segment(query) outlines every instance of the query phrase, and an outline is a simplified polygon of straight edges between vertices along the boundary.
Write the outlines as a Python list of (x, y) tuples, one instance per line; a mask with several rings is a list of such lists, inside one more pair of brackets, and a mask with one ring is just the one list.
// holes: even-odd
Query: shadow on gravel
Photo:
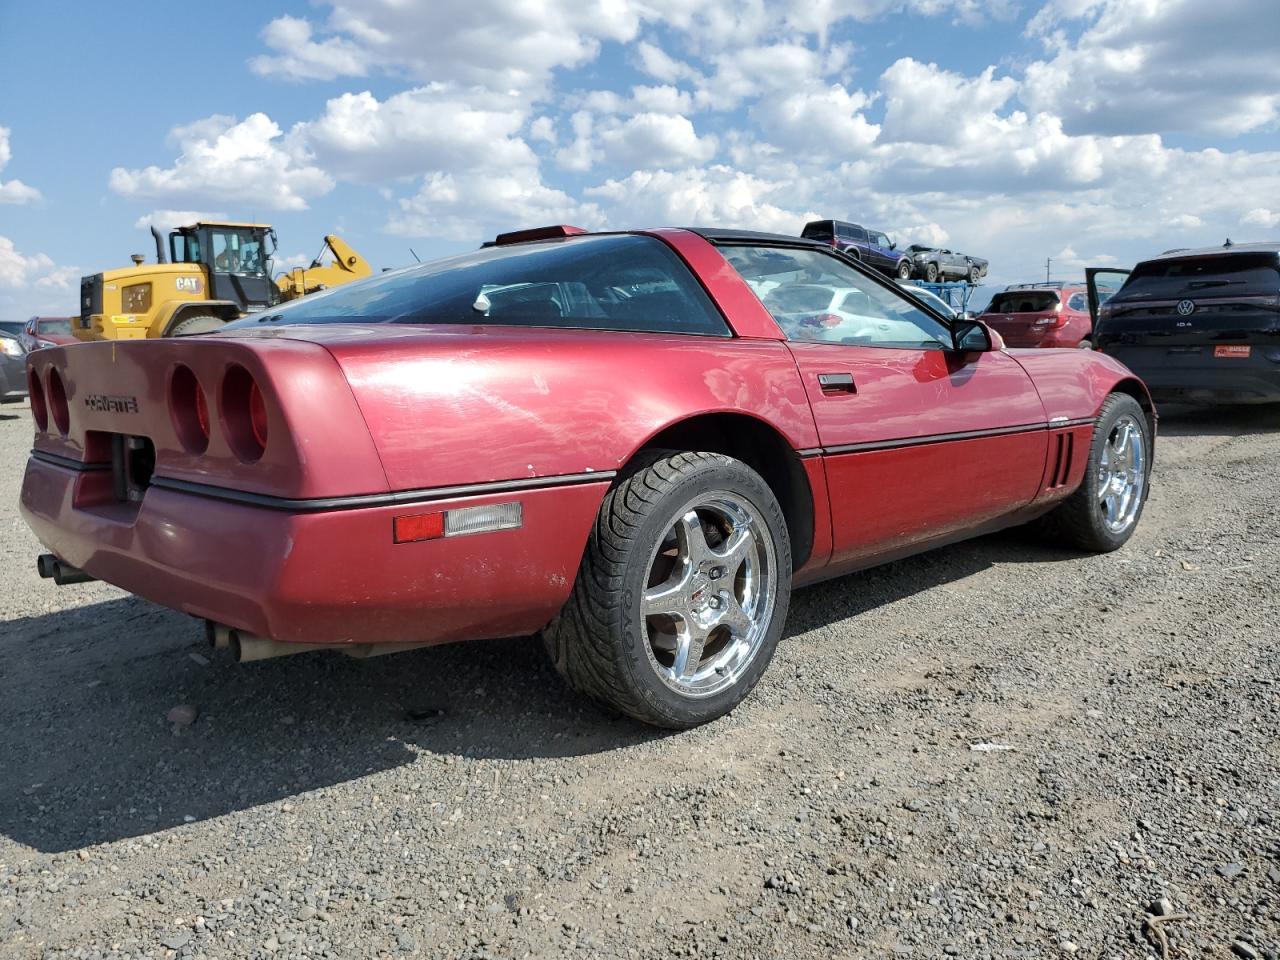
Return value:
[(22, 419), (21, 415), (0, 412), (0, 419), (5, 421)]
[[(0, 832), (21, 843), (51, 853), (141, 835), (308, 793), (414, 762), (421, 755), (512, 761), (576, 756), (618, 749), (669, 735), (613, 714), (565, 688), (534, 638), (459, 644), (364, 661), (319, 652), (241, 666), (205, 648), (197, 622), (129, 597), (7, 622), (0, 636)], [(995, 563), (1061, 561), (1072, 554), (1043, 548), (1015, 532), (983, 538), (799, 591), (792, 602), (791, 634), (840, 621), (910, 594), (966, 577)], [(171, 706), (196, 705), (200, 715), (191, 727), (172, 731), (165, 718)], [(427, 781), (413, 802), (429, 803), (435, 798)]]
[[(1159, 406), (1159, 436), (1232, 436), (1276, 432), (1280, 432), (1280, 404), (1200, 407), (1170, 404)], [(1157, 439), (1157, 459), (1159, 453)]]

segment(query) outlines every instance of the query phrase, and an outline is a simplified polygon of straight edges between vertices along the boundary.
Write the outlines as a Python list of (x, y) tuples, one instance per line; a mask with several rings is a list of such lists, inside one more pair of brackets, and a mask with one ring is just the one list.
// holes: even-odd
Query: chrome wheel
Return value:
[(649, 661), (663, 683), (685, 697), (709, 697), (735, 684), (759, 653), (773, 614), (778, 588), (774, 546), (763, 516), (752, 503), (732, 493), (716, 492), (701, 495), (683, 506), (653, 552), (639, 611)]
[(1133, 416), (1125, 415), (1116, 420), (1103, 445), (1099, 465), (1098, 501), (1104, 524), (1114, 534), (1125, 532), (1135, 521), (1140, 509), (1145, 491), (1146, 471), (1146, 446), (1142, 430)]

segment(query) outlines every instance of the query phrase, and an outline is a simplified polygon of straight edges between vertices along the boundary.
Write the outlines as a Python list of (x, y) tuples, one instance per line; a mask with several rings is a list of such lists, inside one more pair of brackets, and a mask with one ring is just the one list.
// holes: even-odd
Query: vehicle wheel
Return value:
[(1093, 349), (1093, 345), (1089, 339), (1082, 339), (1077, 345), (1079, 349), (1091, 350)]
[(970, 284), (977, 284), (981, 277), (981, 270), (976, 266), (970, 265), (968, 272), (968, 280)]
[(906, 280), (910, 279), (912, 271), (912, 266), (910, 261), (904, 259), (898, 263), (896, 270), (897, 279)]
[(172, 326), (169, 330), (167, 336), (172, 337), (189, 336), (211, 332), (222, 328), (226, 323), (220, 318), (211, 314), (198, 313), (190, 315)]
[(569, 601), (542, 635), (555, 668), (574, 687), (639, 720), (667, 728), (687, 729), (725, 715), (751, 691), (770, 661), (786, 620), (791, 587), (791, 549), (783, 513), (764, 479), (741, 462), (717, 453), (660, 451), (619, 480), (604, 499)]
[(1139, 403), (1127, 394), (1113, 393), (1105, 401), (1095, 426), (1084, 478), (1079, 488), (1042, 520), (1042, 529), (1050, 536), (1085, 550), (1106, 552), (1118, 549), (1130, 538), (1140, 518), (1148, 492), (1152, 450), (1149, 423)]
[(925, 279), (929, 282), (938, 282), (940, 275), (939, 265), (933, 263), (926, 264), (925, 273)]

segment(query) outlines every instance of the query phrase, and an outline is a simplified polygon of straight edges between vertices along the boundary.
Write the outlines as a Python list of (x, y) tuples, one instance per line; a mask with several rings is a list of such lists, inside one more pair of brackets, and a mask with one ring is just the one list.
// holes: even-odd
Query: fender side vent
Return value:
[(1074, 449), (1074, 435), (1069, 432), (1063, 432), (1056, 436), (1055, 458), (1050, 476), (1050, 488), (1059, 488), (1065, 485), (1070, 474)]

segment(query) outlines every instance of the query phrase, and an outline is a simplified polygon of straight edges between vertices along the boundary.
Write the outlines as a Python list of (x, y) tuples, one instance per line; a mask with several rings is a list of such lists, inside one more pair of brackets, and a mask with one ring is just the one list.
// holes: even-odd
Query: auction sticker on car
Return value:
[(1219, 345), (1215, 347), (1214, 354), (1215, 358), (1249, 358), (1252, 348), (1248, 345)]

